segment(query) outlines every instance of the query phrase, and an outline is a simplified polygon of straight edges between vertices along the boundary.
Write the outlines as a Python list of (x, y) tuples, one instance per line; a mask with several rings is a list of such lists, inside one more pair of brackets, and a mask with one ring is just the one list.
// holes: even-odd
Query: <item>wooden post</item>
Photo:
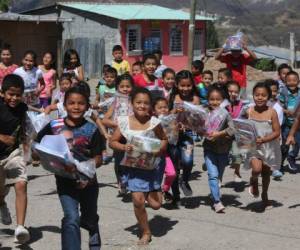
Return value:
[(290, 35), (290, 62), (292, 67), (295, 68), (296, 62), (295, 64), (296, 60), (296, 53), (295, 38), (295, 33), (291, 32)]
[(194, 48), (194, 41), (195, 23), (196, 5), (196, 0), (191, 0), (190, 7), (190, 15), (189, 28), (188, 53), (188, 69), (191, 70), (193, 58)]

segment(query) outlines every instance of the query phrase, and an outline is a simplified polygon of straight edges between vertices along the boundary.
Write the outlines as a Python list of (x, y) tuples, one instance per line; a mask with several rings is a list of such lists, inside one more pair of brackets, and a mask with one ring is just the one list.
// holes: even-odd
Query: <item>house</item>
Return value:
[(41, 57), (44, 52), (49, 51), (55, 54), (60, 53), (58, 50), (60, 46), (57, 41), (61, 41), (62, 29), (63, 29), (61, 24), (64, 22), (71, 22), (72, 19), (58, 17), (57, 15), (23, 15), (15, 13), (8, 12), (6, 13), (0, 13), (0, 48), (5, 44), (10, 45), (12, 50), (15, 63), (20, 64), (25, 51), (31, 49), (35, 51), (39, 57), (39, 62), (41, 62)]
[[(188, 41), (189, 19), (190, 14), (188, 12), (166, 8), (154, 5), (140, 4), (118, 4), (82, 3), (68, 2), (29, 11), (25, 14), (38, 15), (42, 15), (57, 14), (58, 18), (72, 19), (72, 22), (62, 22), (62, 50), (69, 48), (74, 48), (78, 51), (87, 76), (92, 77), (99, 77), (103, 63), (110, 63), (112, 60), (112, 49), (114, 45), (121, 44), (124, 50), (124, 57), (131, 63), (141, 59), (143, 54), (154, 49), (161, 49), (163, 53), (163, 63), (177, 70), (179, 70), (187, 67), (188, 57)], [(195, 25), (195, 47), (194, 52), (195, 58), (199, 58), (204, 55), (206, 50), (205, 43), (206, 22), (214, 20), (214, 16), (197, 15)]]

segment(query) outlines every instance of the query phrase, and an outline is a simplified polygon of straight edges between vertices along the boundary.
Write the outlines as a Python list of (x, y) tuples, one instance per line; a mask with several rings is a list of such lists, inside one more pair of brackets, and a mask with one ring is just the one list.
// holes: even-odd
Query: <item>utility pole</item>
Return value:
[(188, 69), (191, 70), (192, 63), (193, 59), (194, 47), (194, 41), (195, 27), (195, 23), (196, 5), (196, 0), (191, 0), (190, 5), (190, 15), (189, 28), (188, 53)]
[(290, 62), (292, 67), (295, 68), (296, 62), (296, 53), (295, 38), (295, 33), (291, 32), (290, 35)]

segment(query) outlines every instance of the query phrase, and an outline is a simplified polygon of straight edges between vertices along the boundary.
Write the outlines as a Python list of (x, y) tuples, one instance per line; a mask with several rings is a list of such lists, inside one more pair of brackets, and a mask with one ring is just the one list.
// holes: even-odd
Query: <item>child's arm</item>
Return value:
[(270, 134), (266, 136), (258, 138), (257, 141), (258, 144), (263, 144), (261, 143), (269, 142), (273, 140), (278, 138), (280, 135), (280, 126), (278, 116), (275, 110), (273, 109), (271, 109), (272, 115), (271, 113), (272, 128), (273, 132)]
[(57, 73), (55, 69), (54, 71), (53, 78), (53, 82), (51, 86), (51, 94), (53, 90), (56, 89), (57, 75)]
[(247, 44), (244, 40), (242, 44), (244, 50), (248, 53), (251, 59), (256, 60), (257, 58), (256, 54), (247, 47)]
[(45, 82), (43, 77), (41, 73), (41, 76), (38, 81), (38, 87), (36, 91), (36, 95), (39, 96), (41, 92), (45, 89)]
[(28, 110), (30, 111), (39, 112), (37, 113), (42, 113), (43, 111), (43, 109), (37, 108), (31, 105), (28, 105)]
[(93, 112), (92, 113), (91, 118), (96, 124), (98, 128), (100, 133), (108, 140), (110, 137), (110, 136), (106, 131), (106, 129), (99, 117)]
[(200, 105), (200, 98), (198, 96), (194, 96), (193, 99), (193, 104), (196, 105)]
[(117, 128), (114, 132), (110, 140), (109, 145), (113, 150), (115, 150), (123, 152), (131, 152), (133, 150), (133, 146), (129, 144), (124, 144), (120, 143), (120, 142), (123, 137), (121, 133), (119, 128)]
[(296, 142), (295, 140), (295, 136), (296, 132), (299, 130), (300, 124), (300, 120), (298, 115), (295, 119), (293, 124), (291, 128), (288, 136), (286, 141), (286, 145), (290, 145), (293, 144), (293, 146)]
[(53, 103), (55, 104), (48, 105), (44, 110), (44, 112), (47, 116), (48, 115), (53, 111), (58, 110), (57, 103)]
[(162, 156), (166, 151), (167, 150), (168, 140), (166, 135), (161, 125), (159, 125), (154, 128), (155, 136), (156, 134), (157, 138), (161, 140), (161, 146), (160, 150), (157, 154), (158, 156)]
[(226, 119), (227, 119), (226, 124), (227, 122), (227, 128), (223, 130), (219, 131), (215, 131), (211, 134), (209, 135), (208, 139), (214, 141), (218, 138), (225, 137), (233, 137), (235, 133), (235, 129), (234, 126), (233, 121), (230, 115), (228, 115)]
[(118, 126), (117, 123), (112, 120), (112, 117), (114, 108), (112, 105), (105, 114), (103, 119), (102, 122), (105, 127), (112, 128), (116, 128)]
[(215, 58), (217, 60), (221, 60), (222, 55), (224, 52), (224, 48), (223, 47), (216, 53)]
[(81, 64), (78, 68), (78, 75), (77, 79), (80, 81), (84, 81), (84, 74), (83, 67)]
[(14, 136), (8, 135), (0, 134), (0, 141), (6, 145), (9, 146), (13, 146), (15, 144), (16, 138)]

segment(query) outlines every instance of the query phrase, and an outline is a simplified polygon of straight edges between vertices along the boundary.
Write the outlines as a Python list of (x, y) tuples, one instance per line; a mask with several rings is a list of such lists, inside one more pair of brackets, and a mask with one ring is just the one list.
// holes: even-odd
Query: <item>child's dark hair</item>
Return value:
[(89, 99), (91, 93), (89, 85), (84, 81), (80, 81), (75, 85), (78, 86), (82, 91), (83, 92), (88, 96)]
[(174, 70), (170, 68), (167, 68), (163, 70), (162, 74), (162, 78), (165, 78), (168, 73), (173, 74), (175, 77), (176, 74)]
[(219, 95), (221, 95), (223, 99), (227, 99), (227, 95), (228, 95), (225, 91), (225, 89), (217, 83), (214, 83), (208, 87), (207, 98), (208, 100), (209, 98), (209, 97), (213, 92), (217, 92), (221, 94)]
[(48, 54), (51, 56), (52, 60), (51, 61), (50, 68), (55, 69), (56, 68), (56, 64), (55, 57), (53, 53), (49, 51), (48, 51), (44, 53), (43, 52), (43, 57)]
[(78, 94), (82, 95), (85, 99), (87, 103), (88, 107), (89, 105), (89, 95), (87, 95), (87, 94), (82, 86), (82, 85), (79, 84), (77, 85), (73, 87), (72, 87), (66, 91), (64, 101), (64, 105), (65, 105), (67, 101), (70, 96), (70, 95), (74, 94)]
[(118, 74), (116, 69), (112, 67), (111, 67), (107, 69), (105, 73), (106, 74), (113, 74), (116, 78)]
[(297, 77), (299, 80), (299, 74), (298, 73), (294, 71), (291, 71), (286, 74), (286, 78), (291, 75), (293, 75)]
[(228, 90), (230, 86), (237, 86), (239, 91), (240, 91), (241, 88), (237, 81), (231, 80), (232, 81), (228, 81), (226, 85), (227, 90)]
[(289, 71), (293, 71), (292, 70), (291, 66), (287, 65), (289, 64), (283, 63), (279, 65), (277, 69), (278, 74), (280, 74), (283, 69), (288, 69)]
[(9, 89), (12, 87), (16, 88), (20, 88), (22, 93), (24, 92), (24, 82), (23, 78), (18, 75), (14, 74), (9, 74), (5, 76), (3, 80), (1, 89), (2, 93), (4, 93)]
[(104, 64), (102, 68), (102, 74), (105, 74), (107, 70), (111, 67), (109, 64)]
[(152, 103), (152, 98), (150, 90), (149, 90), (145, 88), (140, 87), (136, 87), (131, 93), (130, 95), (132, 104), (135, 98), (138, 94), (143, 94), (148, 95), (148, 96), (150, 100), (151, 105)]
[(265, 82), (257, 82), (253, 88), (253, 93), (252, 91), (253, 95), (254, 95), (254, 94), (256, 90), (256, 89), (261, 88), (265, 88), (267, 91), (268, 95), (268, 99), (270, 99), (272, 95), (271, 89), (270, 88), (268, 84), (264, 81)]
[(138, 61), (134, 62), (132, 66), (138, 66), (142, 67), (143, 66), (143, 62), (141, 61)]
[(62, 73), (59, 79), (59, 83), (60, 82), (64, 80), (67, 80), (71, 82), (72, 82), (71, 77), (72, 79), (72, 75), (69, 73)]
[(34, 66), (37, 66), (36, 62), (37, 58), (37, 57), (36, 53), (32, 50), (28, 50), (24, 52), (26, 53), (23, 54), (23, 58), (24, 58), (28, 55), (30, 55), (32, 57), (34, 64)]
[(147, 54), (143, 56), (143, 61), (142, 61), (144, 65), (145, 63), (148, 59), (152, 59), (155, 60), (156, 64), (158, 64), (157, 59), (154, 54)]
[(64, 68), (68, 68), (70, 64), (71, 56), (72, 55), (76, 55), (77, 59), (77, 63), (76, 63), (75, 67), (77, 67), (81, 66), (80, 59), (80, 58), (77, 51), (73, 49), (69, 49), (65, 52), (64, 56), (63, 65)]
[(132, 76), (128, 73), (126, 73), (117, 77), (115, 85), (115, 86), (117, 90), (121, 82), (125, 80), (129, 81), (132, 87), (134, 87), (134, 82)]
[(220, 73), (224, 74), (227, 78), (232, 79), (232, 71), (230, 69), (226, 68), (223, 68), (219, 69), (218, 73)]
[(213, 72), (210, 70), (206, 70), (202, 72), (202, 76), (203, 75), (207, 74), (212, 76), (213, 78)]
[(120, 45), (114, 45), (112, 51), (112, 52), (119, 51), (123, 51), (122, 46)]
[(2, 53), (4, 51), (8, 51), (12, 54), (11, 46), (7, 44), (4, 44), (2, 48), (0, 49), (0, 53)]
[(272, 86), (276, 86), (277, 90), (279, 89), (279, 85), (278, 81), (277, 81), (273, 79), (266, 79), (265, 82), (269, 87), (270, 89), (271, 87)]
[(192, 62), (192, 66), (196, 69), (200, 71), (201, 74), (204, 68), (204, 64), (203, 61), (199, 60), (195, 60)]
[(166, 102), (167, 106), (168, 104), (168, 100), (166, 98), (162, 97), (157, 97), (153, 102), (153, 106), (152, 104), (153, 109), (154, 109), (156, 105), (160, 102)]

